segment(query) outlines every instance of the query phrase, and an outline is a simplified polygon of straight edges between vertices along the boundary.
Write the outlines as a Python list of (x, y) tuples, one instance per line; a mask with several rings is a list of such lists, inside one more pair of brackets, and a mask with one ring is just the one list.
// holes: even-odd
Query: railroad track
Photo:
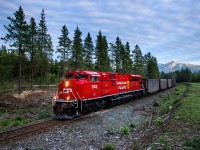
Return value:
[(0, 132), (0, 145), (2, 144), (6, 144), (12, 141), (16, 141), (24, 138), (30, 136), (36, 135), (42, 132), (47, 131), (53, 128), (54, 127), (65, 125), (69, 125), (77, 122), (78, 121), (83, 120), (81, 119), (88, 120), (90, 119), (94, 116), (89, 114), (88, 114), (86, 115), (85, 115), (75, 118), (71, 120), (62, 120), (48, 119), (35, 123), (20, 127)]
[[(90, 115), (94, 113), (92, 111), (92, 113), (75, 118), (71, 120), (60, 120), (48, 119), (35, 123), (20, 127), (5, 131), (0, 132), (0, 144), (5, 144), (10, 142), (11, 141), (21, 139), (26, 137), (31, 134), (31, 136), (42, 132), (44, 131), (48, 131), (48, 130), (53, 128), (54, 127), (61, 125), (67, 125), (72, 124), (83, 119), (86, 120), (88, 120), (96, 116)], [(101, 110), (98, 110), (103, 112), (113, 108), (114, 107), (109, 107), (109, 108)], [(160, 92), (158, 92), (151, 95), (145, 96), (147, 97), (145, 98), (150, 97), (159, 93), (162, 93), (162, 91)], [(143, 97), (135, 99), (136, 102), (137, 101), (144, 98), (145, 97)], [(127, 102), (121, 105), (126, 105), (124, 104), (130, 103), (134, 100)], [(116, 105), (119, 107), (120, 105)]]
[[(30, 134), (35, 134), (35, 133), (50, 129), (50, 128), (64, 123), (63, 121), (56, 120), (50, 119), (46, 120), (44, 120), (39, 122), (24, 126), (1, 132), (0, 133), (0, 144), (4, 144), (10, 142), (12, 140), (16, 140), (24, 137)], [(66, 122), (68, 121), (64, 121)]]

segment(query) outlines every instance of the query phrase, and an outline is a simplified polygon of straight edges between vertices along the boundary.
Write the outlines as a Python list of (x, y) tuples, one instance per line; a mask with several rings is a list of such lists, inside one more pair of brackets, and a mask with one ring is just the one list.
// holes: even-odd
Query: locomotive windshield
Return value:
[(74, 77), (77, 79), (87, 79), (88, 75), (86, 74), (78, 74)]
[(65, 76), (67, 80), (68, 79), (72, 79), (73, 78), (73, 74), (71, 73), (69, 74), (68, 74)]

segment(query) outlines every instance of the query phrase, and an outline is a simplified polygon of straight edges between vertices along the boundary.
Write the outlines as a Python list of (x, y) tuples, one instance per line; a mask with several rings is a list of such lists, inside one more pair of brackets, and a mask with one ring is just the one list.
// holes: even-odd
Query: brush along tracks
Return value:
[(47, 131), (55, 127), (67, 125), (73, 124), (83, 119), (86, 121), (87, 120), (89, 120), (94, 117), (93, 116), (88, 114), (80, 117), (75, 118), (72, 120), (62, 120), (48, 119), (35, 123), (24, 126), (17, 128), (0, 132), (0, 145), (3, 144), (5, 144), (15, 140), (19, 140), (24, 138), (27, 137), (39, 134), (40, 133)]
[[(48, 119), (49, 120), (44, 120), (39, 122), (28, 125), (22, 127), (16, 128), (9, 130), (1, 132), (0, 133), (0, 144), (4, 144), (10, 142), (11, 140), (15, 140), (23, 138), (26, 136), (32, 134), (30, 135), (37, 133), (48, 130), (49, 129), (52, 127), (63, 124), (64, 122), (64, 121), (63, 121)], [(65, 121), (65, 123), (67, 123), (67, 121)]]

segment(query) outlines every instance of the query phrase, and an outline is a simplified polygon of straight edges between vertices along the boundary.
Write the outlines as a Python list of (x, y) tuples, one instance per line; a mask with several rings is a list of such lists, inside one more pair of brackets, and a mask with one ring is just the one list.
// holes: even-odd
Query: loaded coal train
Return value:
[(163, 90), (170, 88), (176, 85), (175, 79), (142, 79), (142, 75), (126, 74), (113, 73), (103, 72), (97, 72), (85, 70), (73, 70), (66, 73), (66, 79), (61, 81), (59, 85), (58, 90), (54, 98), (53, 103), (53, 111), (57, 119), (71, 119), (77, 116), (95, 111), (119, 104), (150, 94)]

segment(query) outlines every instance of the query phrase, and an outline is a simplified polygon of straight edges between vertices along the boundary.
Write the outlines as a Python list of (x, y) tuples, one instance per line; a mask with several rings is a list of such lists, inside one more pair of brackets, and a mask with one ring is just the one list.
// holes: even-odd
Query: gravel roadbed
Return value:
[[(93, 150), (102, 149), (104, 144), (108, 142), (113, 143), (116, 149), (123, 150), (130, 149), (133, 142), (138, 136), (140, 134), (137, 129), (150, 120), (152, 104), (154, 100), (159, 100), (161, 95), (163, 95), (171, 92), (175, 89), (173, 88), (166, 91), (142, 99), (136, 100), (111, 108), (84, 116), (70, 125), (63, 126), (58, 128), (55, 128), (50, 131), (29, 137), (21, 141), (13, 142), (9, 144), (5, 145), (1, 145), (1, 150), (22, 150), (29, 149), (34, 150), (40, 148), (46, 150)], [(130, 128), (130, 134), (124, 136), (120, 134), (120, 127), (125, 125), (129, 127), (130, 123), (134, 123), (136, 126), (136, 128)], [(112, 130), (112, 134), (110, 133)]]

